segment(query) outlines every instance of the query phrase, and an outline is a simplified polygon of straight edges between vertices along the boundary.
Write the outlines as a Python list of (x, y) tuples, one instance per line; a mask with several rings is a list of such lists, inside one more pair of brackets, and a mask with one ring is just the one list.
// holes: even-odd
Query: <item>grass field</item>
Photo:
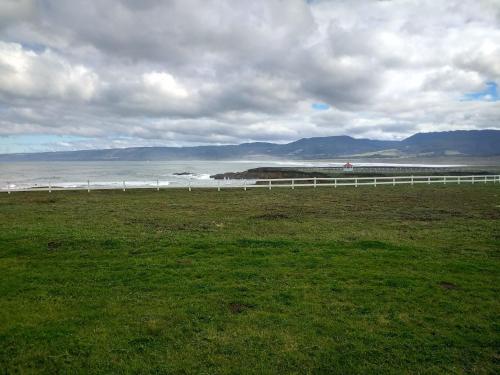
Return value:
[(157, 191), (32, 192), (0, 195), (0, 367), (3, 373), (259, 373), (415, 374), (454, 373), (494, 374), (500, 372), (500, 185), (420, 186), (255, 190), (243, 191), (175, 190)]

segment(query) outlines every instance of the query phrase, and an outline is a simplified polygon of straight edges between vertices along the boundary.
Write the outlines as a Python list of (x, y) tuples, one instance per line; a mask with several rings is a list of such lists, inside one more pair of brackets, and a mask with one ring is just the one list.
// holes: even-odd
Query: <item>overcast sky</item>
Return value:
[(462, 129), (500, 129), (500, 0), (339, 1), (271, 0), (257, 1), (161, 0), (0, 0), (0, 152), (62, 150), (149, 145), (231, 144), (252, 141), (286, 142), (304, 137), (338, 135), (384, 139), (399, 139), (417, 132)]

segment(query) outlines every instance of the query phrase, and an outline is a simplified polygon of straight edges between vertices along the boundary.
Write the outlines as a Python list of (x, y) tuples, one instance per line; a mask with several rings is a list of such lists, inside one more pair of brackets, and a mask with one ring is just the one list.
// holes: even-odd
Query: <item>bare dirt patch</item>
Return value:
[(239, 314), (253, 307), (250, 305), (239, 303), (230, 303), (228, 307), (229, 307), (230, 312), (234, 314)]
[(288, 219), (291, 217), (290, 216), (284, 213), (280, 212), (275, 212), (277, 213), (268, 213), (260, 215), (254, 216), (255, 219), (262, 220), (273, 220), (284, 219)]
[(457, 289), (457, 285), (454, 284), (449, 282), (442, 282), (438, 285), (442, 288), (446, 290), (450, 290)]
[(179, 259), (175, 261), (177, 262), (175, 263), (185, 265), (190, 265), (192, 264), (192, 260), (190, 259)]
[(61, 246), (63, 244), (59, 241), (49, 241), (47, 244), (47, 250), (55, 250)]

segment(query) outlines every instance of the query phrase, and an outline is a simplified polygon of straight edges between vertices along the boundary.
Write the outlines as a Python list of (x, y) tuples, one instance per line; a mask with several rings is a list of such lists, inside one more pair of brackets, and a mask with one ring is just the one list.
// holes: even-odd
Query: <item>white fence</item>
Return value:
[(131, 189), (151, 189), (160, 190), (172, 188), (181, 188), (191, 190), (195, 188), (210, 188), (218, 190), (232, 188), (237, 188), (246, 190), (250, 188), (266, 188), (270, 190), (274, 188), (316, 187), (369, 186), (390, 185), (394, 186), (403, 184), (407, 185), (424, 184), (457, 184), (500, 183), (500, 175), (471, 175), (467, 176), (410, 176), (376, 177), (310, 178), (292, 178), (270, 179), (240, 180), (219, 180), (209, 185), (192, 185), (191, 180), (183, 185), (171, 185), (159, 180), (149, 183), (142, 183), (122, 181), (107, 185), (96, 183), (87, 182), (76, 186), (58, 186), (49, 182), (46, 186), (42, 186), (27, 188), (17, 188), (9, 183), (3, 188), (0, 191), (8, 193), (26, 191), (47, 191), (49, 192), (61, 190), (85, 190), (89, 192), (93, 190), (121, 190), (125, 191)]

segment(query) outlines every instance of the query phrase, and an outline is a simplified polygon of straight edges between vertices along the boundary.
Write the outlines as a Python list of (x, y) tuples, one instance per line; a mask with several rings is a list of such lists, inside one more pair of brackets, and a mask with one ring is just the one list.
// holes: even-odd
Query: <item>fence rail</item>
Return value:
[[(408, 176), (374, 177), (353, 177), (331, 178), (318, 177), (314, 178), (291, 178), (269, 179), (239, 180), (219, 180), (215, 183), (202, 185), (193, 185), (190, 180), (185, 184), (168, 184), (168, 181), (155, 180), (148, 184), (140, 184), (130, 181), (117, 182), (112, 185), (105, 185), (97, 183), (92, 184), (88, 181), (77, 186), (66, 187), (57, 185), (50, 182), (46, 185), (37, 187), (25, 188), (17, 188), (9, 183), (4, 188), (0, 188), (0, 192), (5, 192), (9, 194), (14, 192), (29, 191), (46, 191), (50, 192), (64, 190), (85, 190), (89, 192), (93, 190), (121, 190), (125, 191), (131, 189), (149, 189), (160, 190), (172, 188), (181, 188), (191, 190), (195, 188), (212, 188), (220, 191), (222, 189), (237, 188), (246, 190), (252, 188), (266, 188), (270, 190), (276, 188), (316, 187), (369, 186), (390, 185), (394, 186), (404, 184), (408, 185), (423, 184), (459, 184), (500, 183), (500, 175), (470, 175), (464, 176), (451, 175), (447, 176)], [(163, 184), (167, 181), (167, 185)]]

